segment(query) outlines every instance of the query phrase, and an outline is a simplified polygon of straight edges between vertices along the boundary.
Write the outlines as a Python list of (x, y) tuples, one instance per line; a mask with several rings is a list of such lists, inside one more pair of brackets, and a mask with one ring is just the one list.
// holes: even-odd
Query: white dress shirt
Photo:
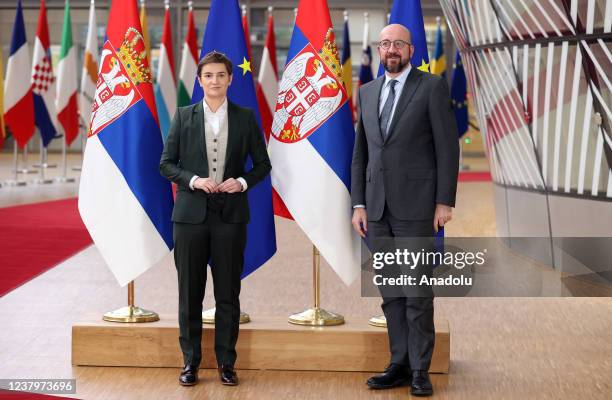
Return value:
[[(381, 93), (379, 101), (379, 106), (378, 113), (380, 117), (385, 103), (389, 94), (390, 87), (389, 82), (394, 79), (398, 82), (395, 85), (395, 97), (391, 113), (389, 120), (389, 125), (393, 119), (394, 113), (404, 85), (412, 67), (411, 64), (408, 64), (407, 68), (398, 76), (394, 78), (390, 77), (387, 72), (385, 75), (385, 79)], [(388, 131), (389, 126), (387, 126)]]
[[(222, 123), (227, 115), (228, 103), (226, 98), (216, 112), (212, 111), (205, 99), (202, 100), (205, 121), (212, 127), (213, 133), (216, 137), (219, 133), (220, 129)], [(241, 177), (235, 179), (240, 182), (242, 186), (242, 192), (246, 191), (248, 187), (247, 183), (245, 179)], [(194, 174), (189, 183), (190, 190), (194, 190), (194, 181), (200, 177)]]

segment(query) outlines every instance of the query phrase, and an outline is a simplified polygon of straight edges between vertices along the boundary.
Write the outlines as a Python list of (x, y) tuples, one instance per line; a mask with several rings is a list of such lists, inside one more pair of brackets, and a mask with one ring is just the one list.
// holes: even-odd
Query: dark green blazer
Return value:
[[(198, 224), (205, 220), (208, 196), (203, 190), (191, 190), (188, 185), (194, 174), (204, 178), (209, 176), (204, 127), (204, 112), (202, 101), (192, 105), (178, 108), (173, 119), (160, 161), (160, 171), (163, 176), (178, 185), (172, 220), (176, 222)], [(240, 107), (228, 101), (228, 137), (223, 180), (242, 177), (246, 180), (249, 190), (270, 173), (271, 166), (264, 140), (254, 115), (250, 109)], [(221, 216), (224, 221), (230, 223), (247, 223), (249, 219), (248, 197), (246, 192), (227, 194)], [(249, 171), (245, 171), (245, 164), (249, 155), (254, 165)]]

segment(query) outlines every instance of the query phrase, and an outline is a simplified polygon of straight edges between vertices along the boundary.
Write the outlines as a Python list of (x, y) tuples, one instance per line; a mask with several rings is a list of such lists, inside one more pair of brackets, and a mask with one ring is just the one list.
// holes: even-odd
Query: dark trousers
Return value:
[[(397, 297), (388, 297), (383, 294), (382, 309), (386, 318), (391, 354), (391, 363), (408, 366), (413, 370), (429, 370), (432, 356), (435, 338), (433, 294), (426, 297), (413, 297), (409, 296)], [(405, 221), (395, 218), (386, 207), (380, 221), (368, 221), (368, 234), (370, 239), (374, 241), (378, 238), (401, 237), (430, 237), (434, 236), (433, 225), (433, 220)]]
[(237, 356), (235, 348), (239, 331), (240, 304), (239, 298), (246, 240), (246, 224), (233, 224), (224, 222), (221, 218), (220, 212), (208, 209), (205, 221), (201, 224), (174, 223), (175, 262), (178, 274), (179, 300), (179, 323), (180, 333), (179, 340), (184, 359), (184, 364), (199, 366), (201, 361), (202, 319), (202, 311), (207, 275), (207, 265), (210, 260), (216, 306), (215, 325), (215, 352), (218, 365), (234, 365)]

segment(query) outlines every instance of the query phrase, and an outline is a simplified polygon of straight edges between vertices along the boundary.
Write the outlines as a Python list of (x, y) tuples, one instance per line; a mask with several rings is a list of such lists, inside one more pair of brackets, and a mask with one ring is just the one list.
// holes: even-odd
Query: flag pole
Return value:
[(110, 322), (131, 323), (137, 323), (154, 322), (159, 320), (159, 315), (155, 312), (143, 309), (135, 306), (134, 297), (135, 290), (134, 289), (134, 281), (130, 281), (128, 284), (128, 305), (119, 309), (104, 314), (103, 320)]
[(75, 182), (75, 178), (68, 178), (67, 175), (67, 149), (66, 136), (64, 133), (64, 139), (62, 142), (62, 175), (56, 179), (59, 182), (65, 183), (68, 182)]
[(28, 148), (27, 144), (26, 144), (23, 149), (23, 163), (24, 167), (22, 169), (18, 169), (18, 173), (23, 174), (34, 174), (38, 172), (34, 169), (28, 169)]
[(291, 315), (288, 321), (293, 324), (299, 325), (316, 326), (325, 326), (340, 325), (344, 323), (344, 318), (342, 315), (327, 311), (320, 307), (320, 252), (313, 244), (313, 275), (314, 307), (297, 314)]
[(43, 139), (41, 135), (40, 142), (40, 163), (33, 166), (40, 169), (39, 174), (39, 178), (34, 180), (34, 183), (39, 184), (49, 184), (53, 182), (53, 180), (45, 178), (45, 169), (51, 167), (55, 167), (55, 165), (51, 166), (47, 164), (47, 150), (43, 143)]
[(18, 176), (18, 175), (21, 171), (18, 168), (18, 147), (17, 142), (18, 141), (14, 140), (13, 161), (13, 179), (5, 182), (5, 185), (10, 186), (25, 186), (27, 182), (23, 181), (19, 181)]

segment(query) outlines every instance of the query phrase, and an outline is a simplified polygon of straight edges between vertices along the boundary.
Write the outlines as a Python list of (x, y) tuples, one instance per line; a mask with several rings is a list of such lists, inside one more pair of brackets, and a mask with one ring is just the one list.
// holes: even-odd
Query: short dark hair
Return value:
[(224, 54), (213, 50), (205, 55), (199, 62), (197, 68), (197, 76), (200, 77), (202, 68), (206, 65), (216, 63), (224, 64), (226, 68), (229, 75), (232, 75), (233, 65), (230, 59)]

